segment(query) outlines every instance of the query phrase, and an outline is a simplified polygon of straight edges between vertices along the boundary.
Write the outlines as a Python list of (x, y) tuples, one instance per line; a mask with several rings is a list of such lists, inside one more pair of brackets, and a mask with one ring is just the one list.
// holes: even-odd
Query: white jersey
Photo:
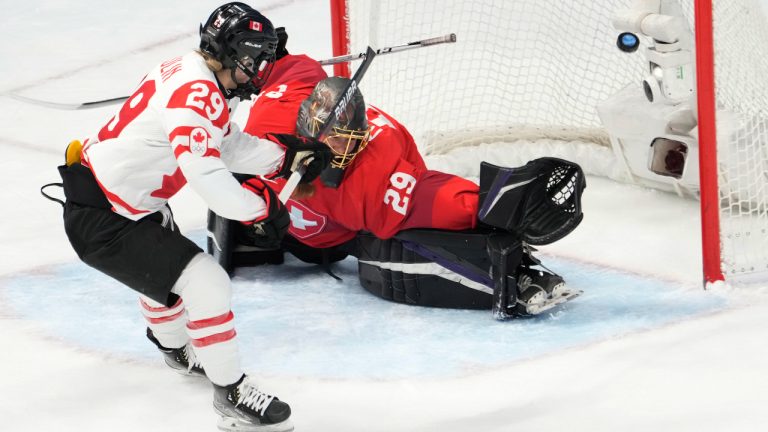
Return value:
[(219, 89), (215, 76), (207, 67), (202, 56), (193, 52), (162, 63), (145, 77), (138, 88), (109, 122), (84, 143), (82, 155), (83, 164), (90, 167), (115, 212), (133, 220), (137, 220), (164, 207), (169, 199), (187, 183), (201, 196), (215, 213), (232, 220), (249, 221), (265, 215), (266, 210), (264, 199), (241, 187), (229, 171), (247, 174), (270, 174), (280, 167), (284, 151), (278, 144), (242, 133), (236, 125), (229, 122), (229, 105)]

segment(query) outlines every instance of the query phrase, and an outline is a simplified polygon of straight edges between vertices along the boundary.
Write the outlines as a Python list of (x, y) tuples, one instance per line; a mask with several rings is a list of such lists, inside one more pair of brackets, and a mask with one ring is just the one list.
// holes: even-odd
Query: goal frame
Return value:
[(713, 283), (724, 280), (721, 264), (719, 198), (716, 124), (714, 52), (712, 0), (694, 0), (694, 15), (696, 50), (695, 56), (696, 68), (697, 101), (699, 130), (699, 162), (703, 270), (704, 284)]
[[(699, 153), (701, 233), (703, 273), (703, 280), (705, 287), (709, 284), (724, 281), (720, 233), (720, 222), (717, 149), (714, 50), (712, 0), (694, 0), (694, 16), (696, 51), (695, 56), (698, 118), (699, 122)], [(340, 56), (350, 54), (347, 0), (330, 0), (333, 56)], [(350, 63), (334, 64), (334, 75), (350, 77)]]

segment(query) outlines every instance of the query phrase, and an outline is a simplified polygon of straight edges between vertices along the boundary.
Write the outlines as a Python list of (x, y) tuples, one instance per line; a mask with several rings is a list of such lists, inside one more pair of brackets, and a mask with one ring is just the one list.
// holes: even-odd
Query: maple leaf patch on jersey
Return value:
[(207, 153), (208, 149), (208, 133), (203, 127), (193, 128), (190, 134), (189, 148), (191, 153), (196, 155), (203, 156)]
[(181, 126), (174, 129), (168, 136), (177, 159), (183, 153), (188, 152), (194, 155), (203, 157), (207, 156), (220, 157), (220, 151), (214, 146), (210, 146), (211, 135), (206, 128), (199, 126)]

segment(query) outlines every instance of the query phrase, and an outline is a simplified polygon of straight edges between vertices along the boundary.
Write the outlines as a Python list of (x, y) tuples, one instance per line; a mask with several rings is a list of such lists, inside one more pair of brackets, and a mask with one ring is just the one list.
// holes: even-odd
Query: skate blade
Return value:
[(572, 290), (574, 291), (563, 292), (559, 297), (548, 299), (543, 302), (535, 304), (526, 305), (526, 312), (531, 315), (537, 315), (549, 310), (559, 305), (569, 301), (581, 295), (584, 292), (580, 290)]
[(179, 369), (173, 368), (174, 372), (178, 373), (179, 375), (197, 378), (206, 378), (208, 377), (204, 374), (194, 371), (189, 371), (186, 369)]
[(222, 416), (219, 420), (217, 426), (219, 430), (230, 432), (290, 432), (294, 430), (294, 427), (289, 419), (279, 423), (266, 425), (250, 423), (233, 417)]
[(167, 365), (175, 372), (180, 375), (198, 378), (206, 378), (207, 380), (207, 376), (203, 373), (191, 370), (177, 368), (169, 364)]

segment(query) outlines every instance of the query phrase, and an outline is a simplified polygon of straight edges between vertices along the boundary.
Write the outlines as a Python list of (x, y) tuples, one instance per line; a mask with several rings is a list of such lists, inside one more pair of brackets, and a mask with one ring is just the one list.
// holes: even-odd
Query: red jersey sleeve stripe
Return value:
[(180, 145), (175, 145), (174, 148), (174, 155), (176, 159), (178, 159), (180, 155), (186, 152), (190, 152), (190, 150), (188, 146)]
[(180, 155), (186, 152), (193, 153), (192, 147), (194, 143), (197, 150), (196, 154), (206, 157), (209, 156), (220, 157), (220, 152), (217, 148), (208, 146), (211, 136), (207, 129), (199, 126), (192, 127), (188, 126), (181, 126), (174, 129), (169, 135), (169, 140), (174, 152), (174, 156), (178, 159)]
[[(186, 152), (192, 153), (191, 152), (188, 146), (179, 145), (174, 148), (174, 156), (178, 159), (180, 155)], [(222, 156), (219, 150), (210, 148), (201, 156), (206, 157), (211, 156), (219, 158)]]

